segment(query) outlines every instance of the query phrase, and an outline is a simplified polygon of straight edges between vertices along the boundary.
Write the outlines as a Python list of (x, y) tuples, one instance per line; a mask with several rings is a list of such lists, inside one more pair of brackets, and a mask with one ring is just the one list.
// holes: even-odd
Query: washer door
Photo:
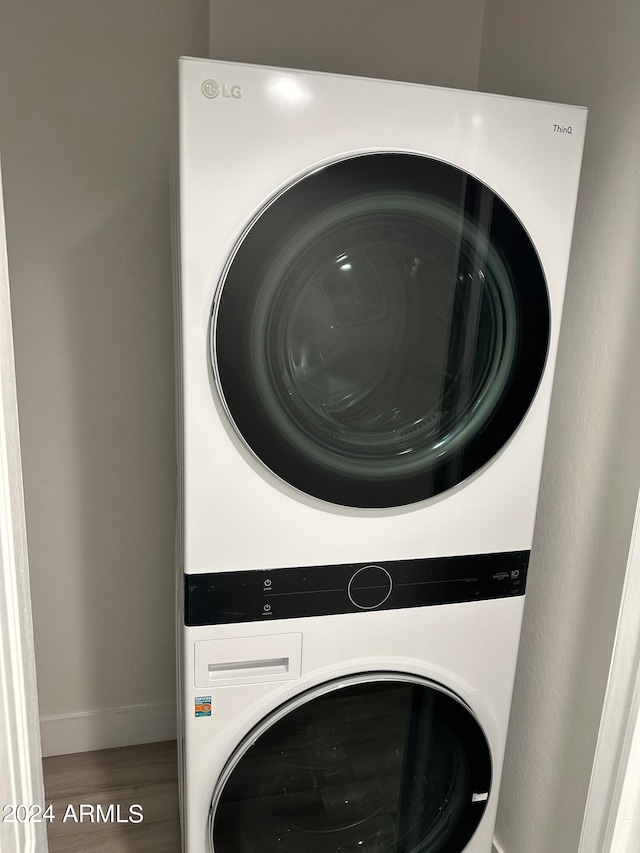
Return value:
[(456, 168), (424, 157), (404, 154), (373, 154), (340, 161), (309, 175), (272, 200), (250, 226), (236, 248), (218, 292), (212, 325), (212, 355), (218, 388), (237, 431), (251, 450), (272, 472), (301, 491), (335, 504), (366, 508), (400, 506), (429, 498), (457, 485), (490, 460), (511, 437), (532, 402), (544, 368), (549, 339), (549, 305), (545, 279), (534, 247), (514, 213), (485, 185)]
[(472, 837), (484, 813), (491, 783), (491, 760), (486, 738), (471, 712), (456, 697), (424, 679), (395, 673), (376, 673), (338, 680), (305, 693), (272, 714), (245, 739), (228, 762), (214, 793), (210, 815), (211, 848), (216, 853), (407, 853), (460, 853)]

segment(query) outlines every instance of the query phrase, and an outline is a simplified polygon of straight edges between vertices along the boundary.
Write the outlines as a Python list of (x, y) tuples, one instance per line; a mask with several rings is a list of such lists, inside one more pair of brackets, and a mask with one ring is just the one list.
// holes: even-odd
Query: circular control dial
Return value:
[(384, 603), (392, 592), (392, 579), (389, 573), (379, 565), (368, 565), (356, 571), (349, 583), (347, 592), (350, 599), (355, 606), (361, 609), (375, 609)]

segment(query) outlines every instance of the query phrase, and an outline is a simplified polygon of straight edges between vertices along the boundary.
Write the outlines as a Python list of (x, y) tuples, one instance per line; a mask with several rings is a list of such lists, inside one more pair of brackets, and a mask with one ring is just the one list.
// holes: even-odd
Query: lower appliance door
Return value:
[(210, 814), (210, 840), (213, 853), (390, 853), (462, 853), (483, 817), (491, 786), (491, 758), (487, 739), (469, 708), (444, 688), (426, 679), (405, 674), (385, 672), (342, 678), (313, 688), (275, 710), (245, 737), (227, 763), (214, 792)]

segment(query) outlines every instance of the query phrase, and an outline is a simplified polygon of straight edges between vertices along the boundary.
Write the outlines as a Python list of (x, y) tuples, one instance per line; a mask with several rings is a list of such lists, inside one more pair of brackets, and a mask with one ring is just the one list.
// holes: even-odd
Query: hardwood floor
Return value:
[(54, 819), (48, 822), (49, 853), (180, 853), (176, 745), (174, 741), (44, 758), (46, 802), (52, 805)]

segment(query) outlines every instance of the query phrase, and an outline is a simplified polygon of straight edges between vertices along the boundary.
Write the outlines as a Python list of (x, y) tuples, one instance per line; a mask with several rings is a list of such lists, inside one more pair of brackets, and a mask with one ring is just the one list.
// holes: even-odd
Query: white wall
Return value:
[(169, 170), (176, 124), (177, 58), (182, 53), (207, 54), (209, 10), (207, 0), (30, 0), (3, 0), (0, 28), (0, 138), (4, 167), (6, 212), (39, 692), (44, 750), (54, 752), (174, 736), (173, 550), (175, 486), (172, 319), (169, 212)]
[(638, 382), (640, 297), (638, 284), (640, 207), (640, 75), (638, 71), (639, 4), (633, 0), (486, 0), (480, 75), (480, 89), (536, 98), (583, 104), (590, 108), (581, 188), (527, 600), (523, 638), (496, 835), (507, 853), (577, 850), (627, 557), (640, 472), (640, 386)]

